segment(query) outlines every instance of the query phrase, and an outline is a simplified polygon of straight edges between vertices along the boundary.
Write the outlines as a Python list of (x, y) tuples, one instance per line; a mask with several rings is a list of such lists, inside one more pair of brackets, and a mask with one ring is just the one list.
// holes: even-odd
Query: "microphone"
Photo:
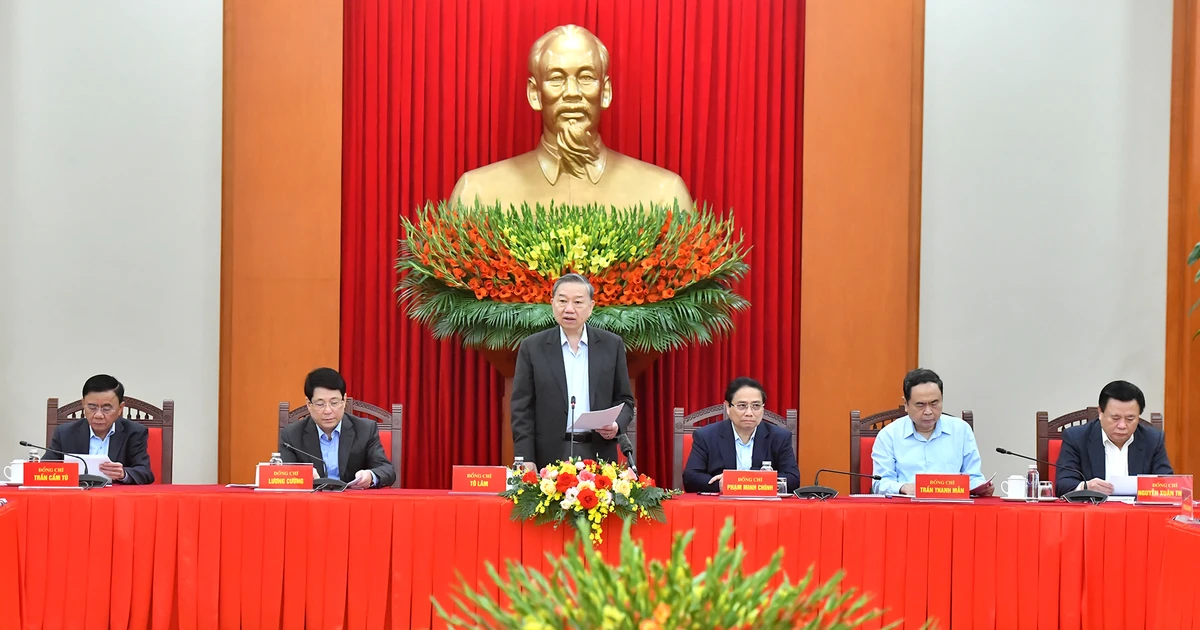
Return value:
[(576, 398), (573, 394), (570, 398), (570, 430), (572, 439), (570, 440), (569, 455), (569, 460), (573, 460), (574, 454), (574, 446), (575, 442), (574, 437), (574, 424), (575, 416)]
[(328, 472), (327, 466), (322, 458), (302, 450), (285, 441), (283, 444), (284, 447), (294, 452), (308, 457), (321, 465), (322, 477), (313, 480), (313, 486), (314, 490), (323, 491), (327, 490), (338, 491), (344, 491), (348, 485), (339, 479), (331, 478), (327, 476)]
[(58, 454), (67, 457), (73, 457), (84, 463), (84, 473), (79, 476), (79, 486), (86, 488), (103, 487), (110, 484), (111, 480), (104, 476), (90, 474), (89, 466), (86, 460), (78, 455), (58, 450), (32, 444), (26, 441), (20, 441), (19, 444), (24, 447), (41, 449), (41, 450)]
[[(1063, 500), (1072, 503), (1083, 503), (1098, 504), (1106, 501), (1108, 497), (1104, 493), (1092, 490), (1087, 490), (1085, 482), (1085, 489), (1068, 492), (1062, 495)], [(1076, 468), (1058, 465), (1058, 464), (1013, 452), (1003, 448), (997, 447), (996, 451), (1001, 454), (1014, 456), (1036, 462), (1046, 464), (1053, 467), (1078, 474), (1081, 480), (1086, 482), (1086, 478), (1082, 471)]]
[(634, 456), (634, 448), (627, 434), (621, 433), (616, 438), (617, 444), (626, 459), (631, 470), (636, 474), (638, 473), (636, 466)]
[(866, 474), (830, 469), (819, 469), (814, 477), (814, 485), (806, 486), (797, 489), (794, 493), (798, 498), (803, 498), (810, 499), (814, 498), (823, 500), (837, 496), (838, 492), (833, 488), (819, 485), (819, 475), (823, 472), (828, 472), (855, 477), (862, 477), (874, 480), (881, 480), (882, 476), (871, 474)]

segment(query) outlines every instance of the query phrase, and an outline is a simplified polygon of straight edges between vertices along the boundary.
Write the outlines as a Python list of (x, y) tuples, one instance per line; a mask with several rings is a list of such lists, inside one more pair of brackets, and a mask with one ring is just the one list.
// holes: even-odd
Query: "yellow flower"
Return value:
[(617, 628), (626, 616), (624, 612), (618, 608), (607, 603), (602, 609), (603, 615), (602, 628), (607, 629), (613, 629)]
[(543, 494), (548, 495), (553, 495), (556, 490), (556, 485), (555, 481), (548, 479), (542, 479), (539, 484), (539, 488)]
[(603, 467), (602, 472), (603, 475), (612, 479), (616, 479), (617, 475), (615, 467), (610, 464), (608, 464)]
[(536, 259), (532, 259), (527, 262), (527, 267), (532, 271), (538, 271), (538, 263)]
[(622, 479), (618, 479), (613, 482), (612, 488), (613, 492), (620, 494), (628, 498), (632, 488), (632, 482)]
[(522, 630), (553, 630), (553, 627), (539, 617), (526, 617), (523, 621)]
[(577, 471), (575, 464), (570, 462), (562, 462), (559, 467), (559, 473), (570, 473), (575, 474)]

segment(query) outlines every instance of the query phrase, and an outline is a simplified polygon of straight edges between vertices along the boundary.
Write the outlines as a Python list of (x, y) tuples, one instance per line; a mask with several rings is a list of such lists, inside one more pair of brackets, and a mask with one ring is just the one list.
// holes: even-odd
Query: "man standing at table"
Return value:
[(995, 488), (982, 476), (981, 460), (972, 428), (962, 419), (942, 413), (942, 381), (936, 373), (927, 369), (916, 369), (906, 375), (903, 382), (903, 401), (907, 415), (894, 421), (879, 431), (872, 449), (873, 473), (883, 478), (873, 483), (874, 493), (915, 495), (915, 474), (968, 474), (972, 495), (989, 497)]
[[(1059, 496), (1075, 490), (1091, 490), (1110, 495), (1115, 491), (1110, 479), (1147, 474), (1158, 475), (1174, 474), (1165, 449), (1165, 437), (1163, 432), (1139, 421), (1145, 406), (1145, 395), (1136, 385), (1119, 379), (1110, 383), (1103, 388), (1099, 396), (1099, 417), (1084, 425), (1068, 428), (1063, 432), (1060, 452), (1057, 461), (1055, 489)], [(1083, 472), (1082, 478), (1071, 468)]]
[[(123, 418), (124, 386), (111, 375), (101, 374), (87, 379), (82, 390), (82, 404), (83, 418), (57, 427), (51, 439), (49, 448), (75, 454), (105, 455), (112, 461), (99, 464), (100, 472), (117, 483), (132, 484), (151, 484), (154, 478), (147, 449), (148, 429), (136, 422)], [(47, 461), (60, 461), (61, 455), (47, 451), (43, 459)]]
[[(307, 375), (304, 386), (310, 416), (281, 429), (279, 437), (279, 451), (284, 463), (322, 463), (325, 477), (337, 478), (347, 483), (350, 488), (388, 487), (393, 484), (396, 478), (393, 466), (386, 456), (379, 437), (376, 421), (356, 417), (345, 412), (346, 382), (337, 371), (330, 368), (318, 368)], [(316, 462), (307, 454), (320, 455), (321, 462)], [(287, 447), (286, 442), (306, 452), (302, 453)]]
[(739, 377), (730, 382), (725, 395), (725, 419), (702, 427), (694, 432), (692, 446), (683, 475), (684, 490), (688, 492), (719, 492), (724, 470), (759, 470), (764, 461), (770, 461), (780, 477), (786, 479), (789, 491), (799, 487), (799, 473), (796, 455), (792, 446), (792, 434), (785, 428), (763, 421), (766, 397), (765, 391), (759, 382), (749, 377)]
[[(529, 336), (519, 346), (512, 389), (511, 418), (515, 456), (523, 457), (527, 465), (535, 464), (539, 468), (572, 454), (577, 457), (602, 459), (615, 462), (617, 458), (616, 436), (626, 429), (633, 416), (634, 401), (629, 380), (624, 341), (617, 335), (585, 324), (594, 307), (594, 287), (580, 274), (568, 273), (557, 279), (552, 290), (552, 310), (558, 326)], [(575, 419), (585, 412), (602, 410), (625, 403), (616, 421), (596, 431), (573, 430), (571, 400)]]

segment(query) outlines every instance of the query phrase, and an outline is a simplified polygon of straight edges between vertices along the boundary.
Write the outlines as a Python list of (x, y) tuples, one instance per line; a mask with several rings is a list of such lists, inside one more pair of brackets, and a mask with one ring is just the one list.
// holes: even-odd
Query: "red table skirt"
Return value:
[[(0, 513), (0, 576), (11, 576), (12, 520), (17, 526), (24, 623), (26, 628), (440, 628), (430, 602), (432, 595), (449, 608), (457, 574), (487, 589), (484, 560), (497, 565), (510, 558), (545, 569), (545, 552), (559, 553), (574, 537), (566, 530), (509, 521), (509, 505), (496, 497), (451, 496), (443, 492), (390, 490), (333, 494), (276, 494), (219, 488), (178, 486), (77, 491), (0, 491), (13, 505)], [(1035, 629), (1190, 628), (1197, 619), (1195, 591), (1200, 544), (1195, 530), (1167, 523), (1176, 510), (1111, 504), (1099, 506), (1006, 503), (994, 498), (972, 504), (916, 504), (901, 500), (838, 499), (827, 502), (735, 502), (706, 497), (683, 497), (667, 502), (667, 524), (647, 523), (633, 527), (652, 558), (666, 558), (674, 531), (697, 530), (690, 552), (693, 566), (703, 566), (725, 518), (733, 518), (751, 570), (764, 565), (777, 548), (785, 549), (784, 568), (795, 580), (812, 564), (822, 580), (845, 568), (847, 583), (871, 593), (888, 612), (884, 620), (906, 619), (909, 628), (936, 617), (942, 628)], [(610, 518), (602, 551), (615, 558), (620, 523)]]
[(1165, 531), (1162, 570), (1163, 579), (1158, 596), (1158, 627), (1169, 629), (1200, 627), (1200, 576), (1200, 524), (1187, 525), (1176, 522), (1169, 522)]

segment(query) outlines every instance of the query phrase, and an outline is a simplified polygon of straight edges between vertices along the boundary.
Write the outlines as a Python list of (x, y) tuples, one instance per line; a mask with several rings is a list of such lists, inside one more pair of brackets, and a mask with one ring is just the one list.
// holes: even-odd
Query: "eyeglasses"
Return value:
[(309, 405), (318, 410), (335, 409), (341, 408), (345, 404), (344, 400), (339, 399), (326, 402), (322, 400), (313, 402), (310, 400)]
[(88, 414), (94, 414), (99, 411), (106, 415), (113, 413), (117, 408), (109, 404), (101, 406), (94, 404), (86, 404), (85, 408)]
[(756, 402), (757, 403), (737, 403), (732, 407), (739, 412), (743, 413), (748, 410), (752, 410), (755, 412), (763, 411), (765, 404)]

